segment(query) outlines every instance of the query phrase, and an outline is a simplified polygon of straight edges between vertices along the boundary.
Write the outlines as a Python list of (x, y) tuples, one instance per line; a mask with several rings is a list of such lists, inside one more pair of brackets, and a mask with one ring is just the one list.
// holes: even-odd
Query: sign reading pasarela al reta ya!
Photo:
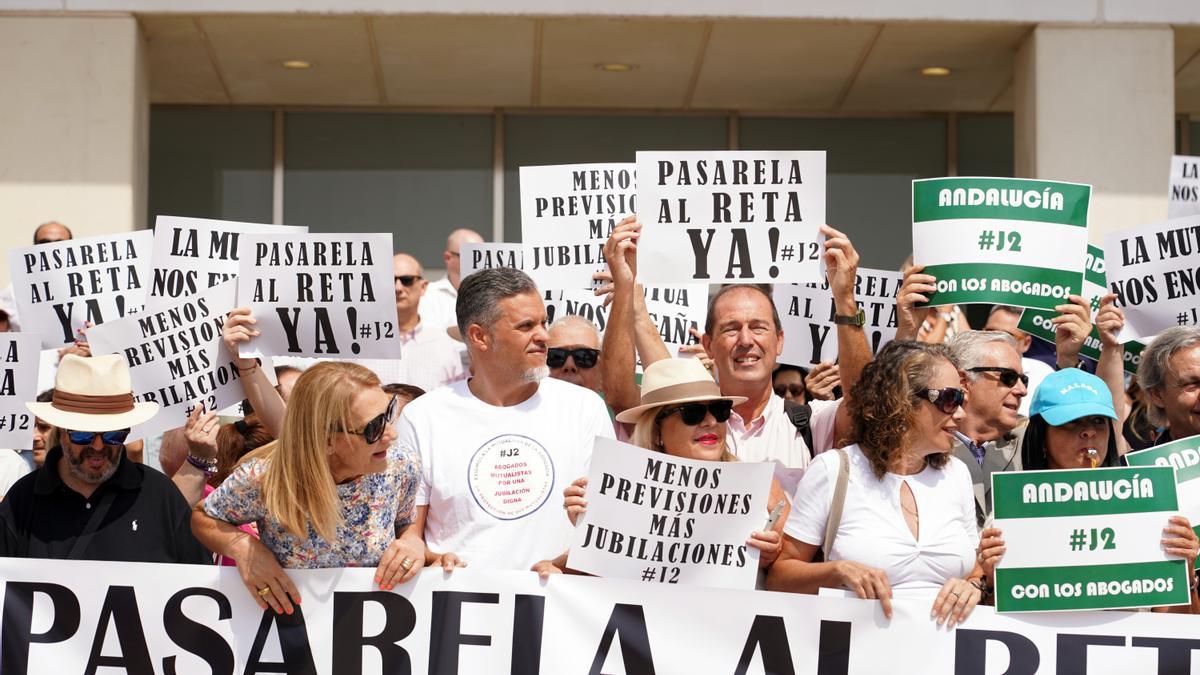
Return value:
[(647, 284), (674, 285), (692, 283), (820, 283), (822, 275), (822, 246), (824, 239), (818, 228), (825, 222), (826, 158), (824, 151), (707, 151), (699, 152), (636, 152), (638, 217), (644, 227), (638, 243), (639, 280)]
[(1180, 514), (1188, 518), (1197, 534), (1200, 535), (1200, 434), (1143, 450), (1129, 453), (1124, 456), (1130, 466), (1150, 466), (1171, 467), (1175, 469), (1180, 506)]
[(1002, 531), (1006, 551), (995, 572), (996, 606), (998, 612), (1022, 612), (1118, 609), (1189, 604), (1190, 596), (1187, 561), (1165, 554), (1160, 541), (1171, 516), (1179, 513), (1175, 472), (1171, 466), (1148, 466), (1144, 467), (998, 472), (992, 474), (995, 526)]
[(1069, 295), (1080, 295), (1086, 251), (1090, 185), (1036, 180), (999, 178), (937, 178), (913, 181), (913, 240), (914, 262), (925, 266), (925, 272), (937, 278), (937, 292), (930, 297), (930, 304), (936, 306), (965, 303), (994, 303), (1049, 310), (1066, 301)]
[[(1081, 296), (1089, 301), (1091, 311), (1091, 319), (1094, 323), (1104, 295), (1108, 294), (1103, 250), (1089, 244), (1087, 248), (1086, 264)], [(1052, 344), (1055, 344), (1056, 328), (1051, 321), (1059, 314), (1053, 311), (1026, 309), (1021, 316), (1018, 329)], [(1136, 373), (1145, 344), (1131, 340), (1124, 344), (1123, 366), (1126, 372)], [(1095, 360), (1100, 359), (1101, 345), (1098, 329), (1094, 325), (1080, 350), (1082, 355)]]

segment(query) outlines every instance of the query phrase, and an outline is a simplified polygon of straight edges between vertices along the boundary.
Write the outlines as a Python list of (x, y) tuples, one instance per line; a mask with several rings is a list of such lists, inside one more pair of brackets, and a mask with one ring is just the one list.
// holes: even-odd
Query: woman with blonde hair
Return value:
[[(632, 381), (635, 353), (641, 357), (644, 369), (638, 405), (625, 409), (616, 416), (616, 422), (633, 425), (630, 442), (643, 448), (673, 456), (696, 460), (728, 462), (737, 460), (726, 445), (727, 423), (734, 405), (747, 401), (743, 396), (725, 396), (700, 360), (693, 358), (671, 358), (657, 333), (637, 329), (652, 323), (637, 304), (634, 262), (640, 225), (626, 219), (614, 232), (605, 246), (606, 258), (613, 277), (613, 300), (603, 344), (606, 385), (615, 380)], [(787, 498), (777, 481), (772, 480), (768, 501), (768, 526), (749, 535), (746, 545), (759, 551), (759, 570), (770, 567), (780, 552), (782, 524), (787, 515)], [(572, 524), (586, 508), (586, 478), (578, 478), (564, 492), (564, 507)], [(533, 568), (544, 576), (568, 565), (565, 554), (554, 560), (539, 563)]]
[[(388, 452), (397, 435), (393, 425), (397, 412), (397, 397), (385, 394), (376, 375), (360, 365), (342, 362), (323, 362), (302, 373), (281, 415), (277, 440), (247, 455), (239, 466), (194, 511), (192, 524), (195, 535), (210, 551), (236, 559), (243, 581), (260, 607), (290, 614), (301, 598), (283, 568), (313, 568), (377, 566), (376, 583), (385, 590), (413, 577), (425, 563), (426, 551), (418, 532), (411, 528), (420, 465), (417, 459)], [(268, 384), (255, 360), (238, 358), (238, 369), (248, 393)], [(237, 527), (255, 521), (262, 540), (254, 538)]]

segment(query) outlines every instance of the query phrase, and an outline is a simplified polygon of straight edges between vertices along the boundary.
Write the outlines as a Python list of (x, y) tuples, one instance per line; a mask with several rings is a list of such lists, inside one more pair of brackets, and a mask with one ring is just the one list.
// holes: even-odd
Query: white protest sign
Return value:
[(1028, 612), (1134, 608), (1188, 604), (1190, 597), (1187, 563), (1183, 559), (1167, 555), (1162, 546), (1163, 529), (1178, 509), (1175, 472), (1170, 466), (998, 472), (992, 474), (995, 526), (1003, 532), (1006, 551), (995, 571), (996, 608), (1001, 612)]
[(1177, 156), (1172, 157), (1171, 163), (1168, 211), (1168, 218), (1173, 219), (1196, 215), (1200, 215), (1200, 157), (1192, 156)]
[(98, 324), (140, 311), (145, 303), (154, 233), (148, 229), (136, 232), (100, 236), (11, 249), (8, 254), (14, 292), (23, 331), (40, 334), (44, 348), (57, 347), (74, 342), (86, 322)]
[(465, 243), (460, 246), (461, 279), (478, 271), (495, 267), (503, 267), (524, 270), (524, 259), (521, 243), (503, 243), (483, 242), (481, 243)]
[(588, 475), (587, 510), (575, 525), (568, 557), (568, 567), (600, 576), (717, 587), (753, 589), (758, 569), (758, 550), (744, 544), (752, 532), (763, 529), (768, 513), (768, 500), (773, 464), (691, 460), (651, 451), (609, 439), (597, 438)]
[[(838, 354), (837, 333), (834, 318), (837, 313), (827, 280), (821, 284), (775, 284), (773, 292), (774, 302), (779, 312), (785, 336), (780, 362), (805, 367), (823, 362), (836, 362)], [(864, 313), (864, 330), (875, 354), (881, 346), (893, 339), (897, 330), (896, 295), (902, 282), (902, 276), (899, 272), (859, 268), (856, 283), (856, 298)]]
[(38, 373), (41, 356), (40, 339), (37, 335), (28, 333), (0, 333), (0, 355), (3, 359), (0, 369), (0, 448), (31, 449), (33, 445), (34, 417), (25, 404), (36, 400), (38, 393)]
[[(167, 300), (141, 314), (91, 328), (86, 332), (93, 354), (121, 354), (129, 365), (135, 397), (138, 401), (159, 403), (161, 409), (152, 419), (134, 429), (140, 437), (148, 438), (165, 431), (183, 426), (194, 405), (203, 405), (206, 411), (220, 411), (241, 402), (245, 396), (233, 358), (221, 344), (222, 327), (228, 313), (236, 307), (236, 281), (232, 279), (179, 300)], [(262, 367), (269, 380), (275, 382), (271, 359), (263, 359)]]
[(820, 283), (823, 238), (818, 227), (825, 223), (826, 154), (822, 151), (731, 151), (723, 152), (637, 152), (639, 218), (644, 226), (638, 249), (640, 279), (647, 284), (714, 283)]
[(1138, 339), (1147, 341), (1171, 326), (1195, 326), (1200, 324), (1200, 216), (1192, 216), (1108, 233), (1105, 239), (1104, 259), (1106, 263), (1108, 289), (1118, 295), (1115, 305), (1123, 310), (1127, 324), (1118, 337), (1123, 341)]
[(1100, 675), (1189, 672), (1198, 652), (1195, 616), (1137, 612), (1088, 612), (1035, 615), (997, 615), (991, 607), (977, 606), (965, 622), (947, 630), (929, 617), (932, 597), (894, 597), (892, 619), (884, 619), (879, 601), (802, 594), (656, 585), (620, 580), (557, 575), (542, 583), (533, 572), (462, 568), (449, 575), (432, 568), (388, 593), (373, 585), (373, 568), (286, 570), (303, 599), (295, 615), (280, 617), (258, 608), (234, 567), (0, 558), (4, 614), (0, 671), (50, 675), (119, 669), (131, 673), (418, 673), (436, 675), (643, 673), (690, 675), (701, 673), (908, 673), (939, 674), (1056, 672)]
[(636, 194), (635, 165), (631, 163), (587, 164), (520, 167), (521, 216), (523, 251), (529, 266), (525, 271), (543, 288), (588, 288), (593, 285), (592, 274), (607, 269), (603, 253), (604, 244), (614, 227), (623, 217), (636, 213)]
[(238, 304), (249, 306), (261, 335), (251, 339), (243, 356), (265, 355), (400, 359), (392, 266), (392, 233), (366, 233), (362, 234), (242, 235), (238, 284)]
[(169, 216), (157, 216), (155, 224), (155, 237), (151, 262), (152, 280), (147, 301), (148, 306), (194, 294), (233, 278), (238, 272), (238, 239), (241, 234), (302, 234), (308, 232), (308, 227), (299, 227)]
[[(644, 297), (649, 317), (658, 330), (659, 335), (672, 356), (678, 356), (681, 346), (696, 344), (697, 340), (691, 334), (691, 328), (702, 333), (707, 315), (707, 287), (702, 284), (687, 284), (679, 287), (644, 287)], [(602, 335), (607, 328), (609, 307), (604, 305), (605, 296), (596, 296), (589, 290), (571, 290), (561, 291), (547, 290), (545, 294), (548, 316), (551, 323), (562, 316), (580, 316), (592, 322)]]
[(931, 305), (994, 303), (1049, 310), (1080, 293), (1087, 247), (1087, 232), (1091, 185), (1025, 179), (956, 177), (913, 180), (912, 210), (914, 262), (937, 279), (936, 292), (929, 296)]

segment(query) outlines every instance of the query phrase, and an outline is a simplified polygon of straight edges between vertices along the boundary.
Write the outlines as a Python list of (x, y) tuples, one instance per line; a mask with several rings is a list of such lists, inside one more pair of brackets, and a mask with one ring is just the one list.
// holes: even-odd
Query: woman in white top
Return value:
[(934, 597), (933, 612), (939, 622), (952, 626), (964, 620), (981, 598), (981, 570), (976, 567), (977, 534), (972, 483), (966, 466), (950, 455), (964, 397), (959, 372), (941, 345), (902, 341), (889, 343), (865, 369), (850, 398), (853, 444), (845, 448), (849, 470), (843, 510), (830, 551), (825, 551), (825, 562), (813, 562), (824, 540), (840, 468), (839, 452), (819, 454), (798, 486), (792, 511), (785, 528), (783, 550), (768, 574), (767, 587), (771, 590), (815, 593), (819, 587), (846, 588), (867, 599), (881, 599), (885, 615), (890, 618), (892, 590), (925, 592)]

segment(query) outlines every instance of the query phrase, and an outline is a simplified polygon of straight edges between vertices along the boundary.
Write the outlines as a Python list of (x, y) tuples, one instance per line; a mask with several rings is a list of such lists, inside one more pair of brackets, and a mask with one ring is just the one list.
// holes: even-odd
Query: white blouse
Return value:
[[(832, 550), (826, 557), (830, 560), (849, 560), (885, 571), (894, 591), (937, 591), (950, 578), (964, 578), (974, 567), (979, 536), (976, 527), (973, 487), (967, 467), (953, 455), (942, 469), (927, 467), (918, 474), (907, 476), (889, 473), (878, 480), (858, 445), (845, 447), (849, 460), (849, 478), (842, 518)], [(839, 469), (839, 459), (836, 450), (817, 455), (798, 486), (790, 515), (785, 527), (786, 534), (802, 542), (818, 546), (822, 544)], [(912, 491), (919, 515), (919, 538), (914, 538), (904, 518), (900, 503), (901, 487), (906, 481)]]

